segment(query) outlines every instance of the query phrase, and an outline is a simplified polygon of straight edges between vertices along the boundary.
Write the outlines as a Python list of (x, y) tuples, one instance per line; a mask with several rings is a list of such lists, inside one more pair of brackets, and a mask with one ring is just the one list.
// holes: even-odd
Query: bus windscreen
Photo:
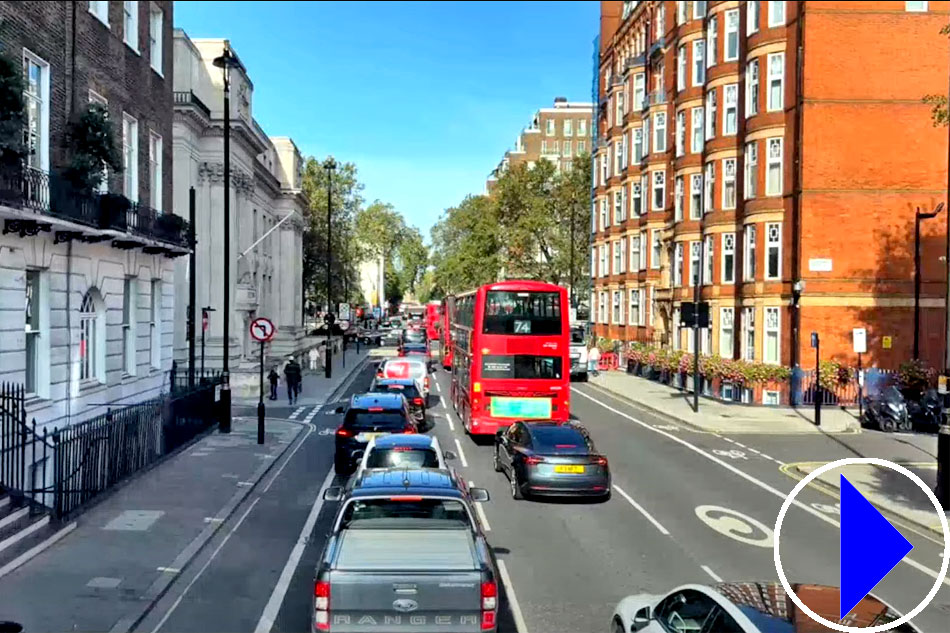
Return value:
[(560, 297), (557, 292), (488, 291), (486, 297), (483, 333), (488, 334), (517, 335), (558, 335), (562, 333), (562, 325)]
[(482, 379), (539, 379), (556, 380), (562, 378), (562, 361), (560, 357), (523, 355), (485, 355), (482, 359)]

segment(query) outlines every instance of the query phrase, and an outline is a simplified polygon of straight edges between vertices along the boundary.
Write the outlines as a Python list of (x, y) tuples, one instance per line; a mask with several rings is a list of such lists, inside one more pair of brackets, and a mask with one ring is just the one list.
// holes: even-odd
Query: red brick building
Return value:
[[(947, 198), (947, 129), (933, 126), (925, 94), (947, 94), (947, 39), (939, 31), (949, 21), (950, 2), (730, 2), (602, 2), (592, 250), (592, 320), (599, 335), (692, 350), (692, 331), (678, 326), (680, 303), (692, 300), (700, 273), (703, 300), (710, 302), (712, 327), (702, 333), (703, 352), (785, 365), (811, 366), (810, 332), (821, 334), (823, 356), (852, 364), (852, 327), (867, 328), (867, 364), (891, 368), (912, 356), (914, 300), (914, 222), (916, 208), (928, 213)], [(935, 367), (942, 367), (947, 280), (944, 256), (947, 215), (922, 222), (920, 357)]]
[(570, 169), (575, 156), (591, 153), (593, 105), (589, 103), (570, 102), (561, 96), (554, 100), (553, 107), (539, 109), (535, 114), (529, 126), (523, 129), (516, 139), (514, 147), (508, 150), (489, 177), (486, 187), (490, 191), (500, 172), (512, 166), (525, 163), (531, 166), (543, 158), (550, 161), (560, 169)]

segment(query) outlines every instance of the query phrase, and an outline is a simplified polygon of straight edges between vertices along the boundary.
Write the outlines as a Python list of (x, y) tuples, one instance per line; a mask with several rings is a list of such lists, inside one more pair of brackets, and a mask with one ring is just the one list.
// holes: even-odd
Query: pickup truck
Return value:
[(485, 538), (472, 510), (471, 501), (488, 500), (487, 491), (475, 488), (460, 490), (446, 472), (394, 469), (366, 475), (358, 488), (345, 493), (339, 488), (328, 488), (324, 499), (343, 499), (316, 570), (313, 592), (313, 631), (393, 633), (412, 632), (438, 633), (497, 632), (498, 577), (494, 555)]

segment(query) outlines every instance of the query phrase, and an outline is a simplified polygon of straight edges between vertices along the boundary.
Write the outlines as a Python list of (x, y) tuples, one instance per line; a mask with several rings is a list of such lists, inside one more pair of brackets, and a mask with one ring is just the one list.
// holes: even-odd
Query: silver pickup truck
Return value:
[(431, 470), (426, 481), (435, 487), (397, 486), (388, 489), (363, 482), (360, 487), (346, 494), (315, 574), (313, 613), (314, 631), (391, 633), (404, 632), (441, 633), (495, 632), (498, 607), (498, 580), (494, 556), (474, 516), (468, 494), (455, 488), (447, 475), (441, 475), (447, 482), (434, 482)]

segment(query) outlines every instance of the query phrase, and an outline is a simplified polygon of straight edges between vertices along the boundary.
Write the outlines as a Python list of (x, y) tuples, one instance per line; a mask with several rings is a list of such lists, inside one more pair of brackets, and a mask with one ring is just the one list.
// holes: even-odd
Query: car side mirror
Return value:
[(630, 628), (631, 633), (635, 633), (649, 624), (652, 619), (652, 615), (650, 606), (647, 606), (640, 609), (635, 615)]
[(481, 503), (482, 502), (488, 502), (490, 499), (490, 495), (487, 489), (473, 487), (469, 491), (473, 501)]
[(344, 413), (344, 409), (345, 410), (343, 406), (339, 406), (333, 411), (337, 414), (341, 414)]
[(342, 499), (344, 490), (343, 487), (337, 486), (333, 486), (327, 488), (324, 492), (323, 499), (327, 501), (338, 501)]
[(443, 451), (443, 458), (448, 461), (458, 459), (458, 458), (457, 454), (451, 451), (445, 450), (447, 451)]

